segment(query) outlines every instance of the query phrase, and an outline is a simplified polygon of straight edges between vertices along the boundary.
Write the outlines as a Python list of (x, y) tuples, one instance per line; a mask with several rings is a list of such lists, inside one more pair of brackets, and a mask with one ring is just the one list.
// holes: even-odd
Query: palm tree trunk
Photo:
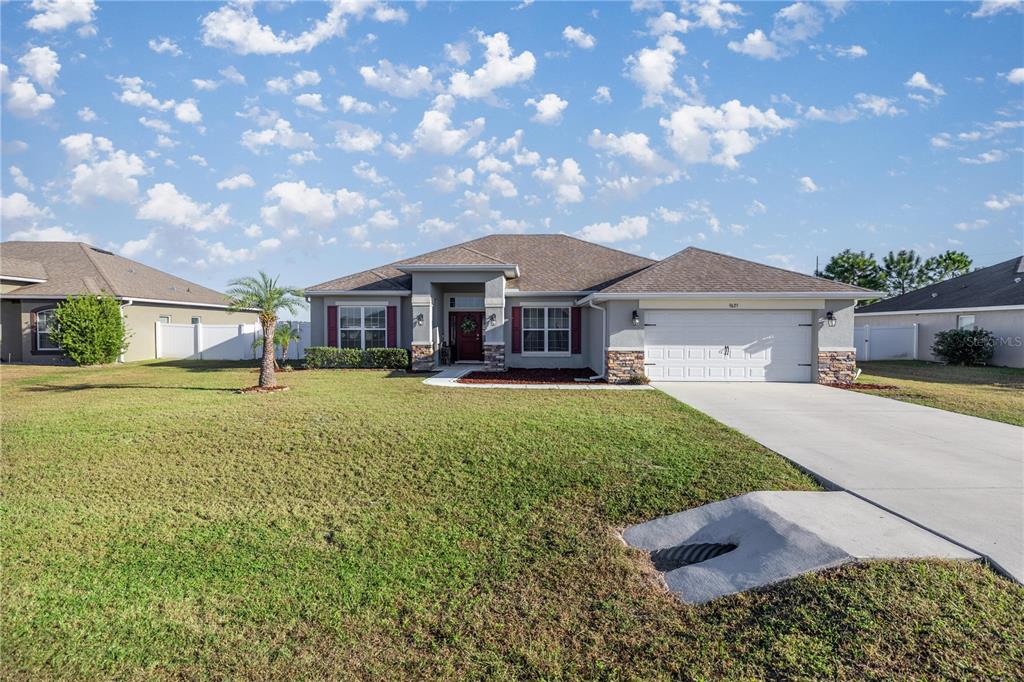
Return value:
[(273, 337), (273, 333), (276, 321), (276, 317), (266, 317), (261, 320), (263, 328), (263, 351), (261, 361), (259, 380), (259, 386), (262, 388), (271, 388), (276, 386), (275, 367), (276, 358)]

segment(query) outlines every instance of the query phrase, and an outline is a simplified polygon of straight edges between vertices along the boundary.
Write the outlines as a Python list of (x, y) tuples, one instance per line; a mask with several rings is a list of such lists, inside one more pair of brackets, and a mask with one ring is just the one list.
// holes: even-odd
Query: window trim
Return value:
[[(521, 354), (525, 356), (568, 357), (572, 355), (572, 305), (532, 305), (530, 306), (521, 306), (521, 319), (520, 340)], [(567, 331), (567, 351), (549, 351), (549, 331)], [(525, 335), (527, 331), (543, 331), (544, 351), (528, 351), (525, 341)], [(568, 326), (564, 328), (558, 327), (550, 327), (549, 310), (565, 310), (567, 314)], [(527, 310), (540, 309), (544, 311), (543, 319), (545, 324), (543, 328), (533, 327), (527, 328)]]
[[(956, 319), (957, 329), (967, 329), (972, 330), (976, 329), (976, 316), (973, 314), (957, 314)], [(961, 318), (971, 318), (971, 322), (969, 326), (965, 326), (961, 325)]]
[(202, 317), (200, 316), (191, 316), (190, 320), (190, 324), (194, 325), (198, 324), (202, 324)]
[(51, 339), (49, 332), (49, 323), (48, 323), (46, 332), (40, 332), (40, 316), (44, 315), (51, 316), (55, 313), (56, 308), (46, 308), (44, 309), (35, 311), (35, 327), (33, 331), (35, 336), (35, 347), (37, 352), (49, 353), (62, 351), (59, 345), (53, 346), (43, 346), (41, 340), (43, 333), (45, 333), (47, 338)]
[[(171, 315), (166, 315), (162, 314), (158, 316), (158, 321), (162, 324), (172, 324), (173, 320)], [(166, 322), (165, 320), (166, 317)]]
[[(384, 346), (380, 347), (387, 347), (387, 310), (388, 306), (385, 304), (351, 305), (338, 304), (337, 324), (338, 324), (337, 348), (345, 348), (342, 344), (342, 331), (359, 331), (360, 344), (359, 349), (366, 350), (366, 331), (384, 331)], [(342, 308), (358, 308), (360, 311), (359, 327), (343, 327), (342, 324), (343, 317)], [(366, 327), (366, 313), (367, 309), (379, 309), (384, 311), (384, 323), (382, 327), (374, 327), (370, 328)]]

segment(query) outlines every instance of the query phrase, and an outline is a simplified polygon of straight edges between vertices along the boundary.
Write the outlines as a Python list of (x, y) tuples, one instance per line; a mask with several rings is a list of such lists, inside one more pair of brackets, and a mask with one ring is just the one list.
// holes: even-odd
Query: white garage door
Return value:
[(807, 382), (811, 380), (811, 311), (741, 311), (649, 310), (644, 312), (646, 372), (651, 379), (657, 381), (764, 381)]

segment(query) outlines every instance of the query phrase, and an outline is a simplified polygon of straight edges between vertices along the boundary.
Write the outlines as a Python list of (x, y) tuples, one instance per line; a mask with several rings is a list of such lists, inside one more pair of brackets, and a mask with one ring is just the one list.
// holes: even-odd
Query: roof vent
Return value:
[(938, 296), (938, 293), (936, 292), (932, 292), (931, 295), (932, 298), (934, 298)]
[(113, 252), (95, 247), (88, 247), (90, 248), (94, 251), (100, 253), (108, 255), (114, 255)]
[(1019, 284), (1022, 280), (1022, 278), (1020, 277), (1016, 277), (1013, 282)]

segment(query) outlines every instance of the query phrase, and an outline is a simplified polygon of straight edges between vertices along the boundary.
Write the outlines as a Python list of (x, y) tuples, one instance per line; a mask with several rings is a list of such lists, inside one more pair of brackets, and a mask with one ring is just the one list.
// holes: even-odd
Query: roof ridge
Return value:
[(121, 295), (115, 288), (104, 270), (92, 255), (91, 251), (92, 247), (84, 242), (71, 242), (78, 244), (81, 248), (86, 257), (93, 266), (105, 284), (111, 295), (119, 298)]
[(470, 247), (464, 245), (468, 243), (473, 243), (473, 241), (479, 241), (477, 240), (471, 240), (470, 242), (466, 242), (460, 245), (455, 245), (477, 254), (493, 260), (499, 264), (507, 264), (504, 261), (492, 255)]
[(615, 283), (613, 286), (625, 285), (633, 278), (657, 269), (666, 264), (673, 258), (680, 255), (688, 250), (696, 248), (697, 247), (688, 246), (660, 260), (652, 261), (651, 264), (631, 274)]
[(823, 281), (836, 283), (865, 291), (872, 291), (865, 288), (826, 278), (808, 274), (801, 272), (767, 264), (735, 256), (693, 246), (687, 248), (722, 257), (737, 260), (786, 273), (818, 281)]

